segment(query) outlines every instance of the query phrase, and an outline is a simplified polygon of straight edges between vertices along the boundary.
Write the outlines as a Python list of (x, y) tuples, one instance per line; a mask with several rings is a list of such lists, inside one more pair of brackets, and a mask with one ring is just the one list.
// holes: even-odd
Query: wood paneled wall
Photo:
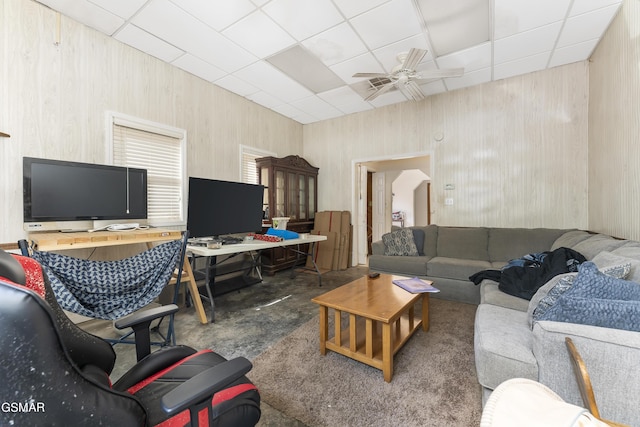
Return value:
[(640, 2), (635, 0), (625, 0), (622, 8), (592, 57), (590, 69), (589, 136), (589, 228), (596, 231), (640, 241)]
[(57, 46), (57, 13), (31, 0), (1, 0), (0, 7), (0, 131), (11, 134), (11, 138), (0, 138), (1, 217), (0, 242), (11, 242), (23, 237), (22, 224), (22, 156), (28, 156), (101, 163), (105, 163), (105, 112), (110, 110), (188, 130), (188, 175), (208, 178), (239, 180), (239, 145), (243, 144), (285, 155), (302, 153), (302, 125), (110, 38), (94, 30), (62, 16), (59, 42)]
[[(430, 97), (420, 102), (408, 102), (304, 126), (304, 157), (319, 168), (320, 209), (351, 209), (354, 193), (350, 191), (352, 178), (352, 160), (402, 157), (406, 153), (429, 152), (434, 156), (431, 170), (433, 222), (442, 225), (519, 227), (586, 228), (588, 224), (587, 173), (588, 63), (582, 62)], [(444, 197), (455, 199), (452, 206), (444, 206)], [(455, 190), (444, 190), (445, 184), (455, 184)]]

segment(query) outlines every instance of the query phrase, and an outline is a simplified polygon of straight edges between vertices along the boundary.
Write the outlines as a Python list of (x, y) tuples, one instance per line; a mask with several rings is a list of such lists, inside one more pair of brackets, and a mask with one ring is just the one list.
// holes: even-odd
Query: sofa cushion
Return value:
[(466, 259), (450, 258), (438, 256), (430, 259), (427, 265), (427, 275), (431, 277), (438, 277), (462, 280), (468, 281), (470, 276), (480, 271), (489, 269), (491, 266), (489, 262), (485, 261)]
[(594, 235), (586, 231), (578, 230), (574, 230), (565, 233), (556, 239), (551, 248), (552, 251), (561, 247), (565, 247), (572, 248), (579, 243)]
[(640, 287), (639, 283), (614, 278), (598, 270), (595, 264), (591, 262), (587, 262), (580, 266), (579, 273), (572, 286), (538, 319), (581, 324), (635, 331), (640, 331)]
[(609, 235), (597, 234), (590, 237), (578, 243), (571, 248), (581, 253), (587, 260), (591, 260), (599, 253), (603, 251), (611, 251), (623, 245), (628, 241), (615, 239)]
[(425, 227), (421, 227), (424, 231), (425, 237), (423, 251), (425, 256), (435, 257), (438, 254), (437, 251), (438, 235), (440, 227), (434, 224), (431, 224)]
[(528, 301), (505, 293), (499, 290), (497, 282), (488, 279), (482, 281), (480, 285), (481, 287), (481, 304), (490, 304), (521, 311), (527, 311), (528, 305)]
[(425, 237), (424, 230), (420, 228), (411, 228), (411, 230), (413, 234), (414, 242), (416, 246), (418, 253), (419, 257), (420, 256), (426, 255), (424, 253), (424, 245)]
[(513, 378), (526, 378), (537, 380), (538, 376), (537, 362), (532, 352), (532, 333), (526, 323), (526, 312), (502, 307), (490, 304), (480, 304), (476, 312), (474, 339), (474, 350), (478, 380), (481, 385), (490, 389), (494, 389), (503, 381)]
[(411, 229), (404, 228), (399, 230), (384, 234), (382, 238), (385, 248), (384, 255), (399, 256), (418, 256), (418, 252)]
[(488, 250), (488, 229), (484, 228), (444, 227), (439, 227), (438, 234), (437, 257), (456, 258), (474, 260), (482, 260), (489, 261)]
[(488, 235), (488, 245), (489, 261), (496, 261), (507, 260), (519, 257), (526, 254), (543, 252), (549, 250), (551, 246), (560, 235), (564, 234), (564, 230), (539, 228), (535, 229), (517, 228), (490, 228)]
[(430, 257), (422, 256), (395, 256), (371, 255), (369, 258), (369, 268), (375, 271), (379, 271), (394, 274), (410, 276), (427, 276), (427, 262)]

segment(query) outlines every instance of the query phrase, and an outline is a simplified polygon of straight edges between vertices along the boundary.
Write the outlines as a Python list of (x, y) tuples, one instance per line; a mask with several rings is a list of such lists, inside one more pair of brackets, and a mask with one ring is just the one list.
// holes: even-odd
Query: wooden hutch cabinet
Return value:
[[(267, 157), (256, 159), (256, 163), (260, 184), (265, 186), (264, 205), (266, 216), (263, 225), (265, 230), (270, 227), (272, 218), (277, 217), (290, 217), (286, 229), (300, 233), (306, 233), (312, 230), (317, 206), (317, 177), (319, 169), (311, 165), (304, 159), (296, 155), (292, 155), (283, 158)], [(263, 252), (263, 272), (271, 275), (280, 270), (292, 267), (296, 259), (296, 254), (283, 248), (276, 248)], [(299, 262), (302, 264), (306, 262), (306, 257), (300, 257)]]

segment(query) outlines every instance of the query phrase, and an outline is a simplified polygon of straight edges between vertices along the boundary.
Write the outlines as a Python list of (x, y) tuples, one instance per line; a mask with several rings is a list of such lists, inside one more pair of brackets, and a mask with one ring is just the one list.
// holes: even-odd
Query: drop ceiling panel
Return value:
[[(222, 32), (222, 34), (248, 51), (259, 58), (265, 58), (294, 44), (295, 40), (271, 19), (261, 11), (256, 11)], [(257, 33), (261, 35), (258, 37), (254, 36)]]
[(494, 46), (494, 65), (512, 61), (544, 52), (551, 52), (559, 35), (562, 24), (560, 21), (543, 27), (521, 33), (495, 41)]
[[(584, 60), (588, 58), (623, 4), (621, 0), (222, 0), (36, 0), (56, 11), (150, 55), (302, 123), (307, 123), (400, 102), (415, 102), (395, 88), (370, 102), (363, 100), (372, 93), (369, 79), (351, 77), (357, 72), (388, 73), (398, 64), (397, 55), (413, 48), (427, 49), (428, 53), (416, 68), (417, 73), (436, 69), (465, 68), (463, 77), (436, 80), (420, 86), (424, 96), (486, 83), (490, 81)], [(490, 26), (491, 41), (478, 40), (466, 48), (459, 47), (448, 55), (438, 54), (437, 44), (460, 46), (460, 36), (467, 36), (472, 25)], [(285, 62), (294, 64), (293, 68), (276, 69), (266, 60), (288, 51), (305, 53)], [(318, 65), (306, 68), (301, 77), (295, 66), (305, 55)], [(331, 85), (318, 85), (329, 73), (315, 73), (326, 66), (338, 77)], [(476, 5), (492, 5), (486, 22), (474, 22), (488, 12), (477, 13)], [(441, 35), (427, 31), (436, 19), (450, 24), (441, 26)], [(467, 16), (474, 23), (456, 24), (453, 15)]]
[(562, 21), (567, 14), (571, 0), (495, 0), (495, 14), (496, 18), (495, 35), (496, 40), (536, 28), (544, 26), (551, 23)]
[(292, 106), (320, 120), (324, 120), (341, 116), (343, 112), (329, 104), (317, 96), (312, 96), (310, 97), (304, 98), (291, 103)]
[(97, 5), (84, 0), (80, 1), (68, 0), (41, 0), (39, 2), (48, 6), (53, 9), (58, 11), (71, 18), (108, 35), (112, 35), (125, 21), (121, 18)]
[(380, 107), (394, 104), (407, 101), (408, 99), (402, 92), (398, 90), (394, 90), (386, 93), (369, 102), (376, 107)]
[(355, 83), (363, 80), (363, 78), (354, 78), (353, 75), (360, 72), (382, 73), (386, 72), (371, 53), (367, 53), (334, 65), (330, 67), (333, 71), (347, 83)]
[(442, 80), (438, 80), (440, 81), (437, 81), (421, 85), (420, 86), (421, 89), (423, 93), (427, 96), (433, 95), (447, 91), (446, 90), (446, 88)]
[(464, 68), (466, 73), (485, 68), (491, 67), (492, 47), (491, 43), (487, 42), (474, 47), (443, 56), (437, 58), (438, 65), (442, 68)]
[(616, 5), (620, 6), (623, 2), (622, 0), (580, 0), (578, 1), (574, 0), (573, 5), (570, 12), (570, 16), (574, 16), (597, 9), (612, 5)]
[(199, 58), (228, 72), (232, 72), (257, 60), (257, 58), (235, 44), (222, 35), (167, 0), (153, 0), (131, 20), (134, 24), (147, 31), (154, 34), (163, 40), (194, 55)]
[(172, 62), (172, 64), (205, 80), (211, 82), (224, 76), (226, 73), (218, 68), (190, 54), (185, 54)]
[(367, 48), (362, 41), (349, 24), (342, 23), (327, 30), (302, 42), (303, 45), (321, 59), (328, 66), (347, 60), (367, 52)]
[(114, 38), (137, 49), (149, 54), (166, 62), (172, 62), (180, 56), (184, 54), (185, 52), (137, 27), (131, 24), (124, 27), (114, 35)]
[(300, 41), (319, 33), (327, 29), (344, 21), (343, 17), (330, 0), (273, 0), (263, 8), (264, 12), (296, 39)]
[(424, 36), (421, 34), (385, 46), (375, 50), (373, 52), (376, 57), (387, 71), (391, 71), (394, 67), (400, 63), (397, 58), (398, 54), (408, 52), (413, 48), (428, 50), (427, 53), (421, 62), (433, 60), (433, 56)]
[[(459, 0), (453, 1), (431, 0), (417, 0), (418, 8), (422, 14), (432, 47), (436, 55), (440, 56), (455, 52), (486, 42), (490, 41), (490, 0)], [(459, 31), (462, 27), (465, 31)]]
[(495, 66), (494, 71), (494, 79), (497, 80), (515, 76), (523, 74), (523, 71), (528, 72), (533, 72), (541, 70), (545, 68), (550, 56), (550, 52), (546, 52), (517, 60), (504, 63)]
[(284, 104), (284, 101), (274, 96), (263, 91), (259, 91), (247, 96), (247, 98), (267, 108), (272, 109), (276, 108), (276, 107)]
[(608, 7), (579, 15), (568, 19), (562, 31), (561, 37), (558, 42), (558, 47), (564, 47), (577, 44), (589, 40), (596, 38), (594, 35), (600, 35), (604, 32), (617, 12), (618, 6), (614, 5)]
[(217, 31), (221, 31), (256, 10), (255, 5), (248, 0), (235, 0), (231, 1), (227, 0), (170, 0), (175, 4)]
[(351, 22), (355, 29), (363, 39), (366, 45), (372, 50), (421, 33), (422, 29), (411, 0), (393, 0), (353, 18)]
[(128, 19), (135, 14), (135, 12), (145, 4), (147, 0), (88, 0), (92, 3), (95, 4), (112, 13), (124, 19)]
[(334, 0), (334, 2), (342, 12), (347, 18), (351, 18), (389, 1), (390, 0)]
[(461, 77), (457, 78), (453, 78), (445, 79), (445, 83), (448, 90), (454, 90), (474, 86), (488, 82), (492, 81), (492, 70), (493, 69), (489, 68), (479, 70), (466, 73)]
[(292, 102), (312, 95), (312, 92), (290, 78), (266, 62), (257, 62), (235, 73), (237, 77), (250, 82), (258, 88), (265, 92), (270, 94), (285, 102)]
[(254, 86), (239, 78), (234, 75), (229, 74), (215, 81), (215, 84), (237, 94), (241, 96), (247, 96), (254, 93), (258, 92), (258, 89)]
[(548, 67), (555, 67), (585, 60), (589, 57), (595, 48), (598, 42), (597, 38), (592, 40), (574, 45), (556, 49), (553, 53)]

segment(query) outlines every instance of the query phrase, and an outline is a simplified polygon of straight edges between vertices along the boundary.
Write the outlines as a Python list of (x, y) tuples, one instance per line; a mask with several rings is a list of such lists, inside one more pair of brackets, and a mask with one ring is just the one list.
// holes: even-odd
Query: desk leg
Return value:
[(212, 288), (215, 286), (215, 278), (216, 274), (211, 274), (211, 269), (214, 268), (217, 262), (217, 256), (206, 256), (205, 282), (205, 287), (209, 301), (211, 310), (211, 323), (215, 323), (215, 310), (213, 294)]
[(183, 267), (183, 274), (186, 273), (188, 277), (188, 285), (195, 308), (199, 321), (203, 324), (207, 324), (208, 322), (203, 306), (200, 296), (195, 278), (190, 264), (188, 261), (187, 257), (185, 257)]
[(311, 245), (311, 255), (310, 255), (312, 263), (317, 274), (318, 278), (319, 287), (323, 286), (322, 285), (322, 277), (319, 269), (315, 261), (318, 242), (312, 242)]
[[(296, 249), (294, 249), (288, 246), (284, 246), (285, 250), (290, 250), (296, 252), (296, 262), (292, 265), (291, 270), (290, 278), (294, 279), (295, 275), (295, 270), (297, 266), (298, 261), (301, 254), (311, 258), (314, 268), (317, 274), (318, 278), (319, 287), (323, 286), (321, 280), (322, 279), (321, 274), (319, 270), (315, 261), (315, 257), (317, 242), (310, 242), (309, 244), (311, 248), (311, 253), (304, 252), (300, 250), (300, 243), (297, 244)], [(306, 268), (309, 270), (311, 268)]]

